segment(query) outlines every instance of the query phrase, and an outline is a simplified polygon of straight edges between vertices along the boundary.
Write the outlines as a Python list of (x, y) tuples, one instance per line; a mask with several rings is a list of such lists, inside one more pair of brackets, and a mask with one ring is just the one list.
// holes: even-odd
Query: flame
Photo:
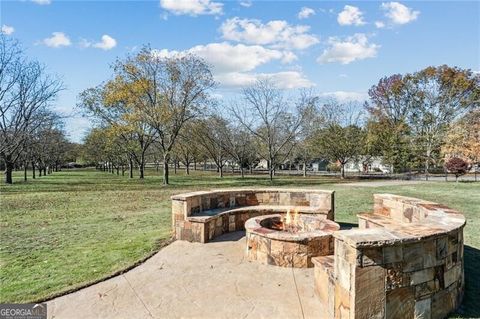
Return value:
[(294, 226), (298, 226), (299, 218), (298, 210), (296, 208), (294, 211), (294, 215), (293, 224)]
[(299, 222), (299, 217), (298, 210), (294, 208), (293, 219), (290, 209), (286, 212), (285, 219), (282, 215), (281, 220), (283, 224), (283, 230), (294, 231), (298, 228)]
[(291, 219), (290, 208), (287, 212), (285, 222), (286, 225), (290, 225), (292, 221)]

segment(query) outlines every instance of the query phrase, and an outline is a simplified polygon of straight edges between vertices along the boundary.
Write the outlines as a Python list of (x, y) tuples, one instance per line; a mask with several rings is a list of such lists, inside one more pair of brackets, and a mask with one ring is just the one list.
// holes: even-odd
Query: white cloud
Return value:
[(408, 7), (398, 2), (390, 2), (388, 3), (382, 3), (381, 8), (387, 12), (384, 14), (388, 17), (393, 24), (406, 24), (413, 21), (417, 19), (420, 13), (419, 11), (415, 11)]
[(1, 32), (0, 33), (2, 33), (6, 35), (11, 35), (15, 31), (14, 27), (3, 24), (1, 28)]
[(287, 64), (292, 62), (296, 60), (298, 60), (298, 58), (293, 52), (289, 51), (286, 51), (282, 52), (283, 56), (281, 60), (282, 62)]
[(247, 8), (252, 6), (252, 4), (253, 4), (251, 0), (242, 0), (244, 1), (240, 1), (239, 4), (244, 7), (248, 7)]
[(274, 48), (297, 49), (305, 49), (319, 42), (318, 38), (311, 34), (307, 33), (311, 27), (303, 25), (293, 26), (282, 20), (276, 20), (270, 21), (264, 24), (259, 20), (253, 19), (242, 19), (235, 17), (224, 22), (220, 28), (223, 39), (252, 44), (269, 45)]
[(212, 43), (205, 45), (199, 45), (191, 48), (185, 51), (170, 51), (165, 49), (154, 51), (154, 54), (161, 57), (168, 57), (178, 55), (182, 55), (190, 53), (198, 56), (202, 58), (208, 63), (214, 66), (214, 72), (218, 73), (235, 72), (243, 72), (250, 71), (261, 65), (269, 62), (273, 60), (281, 60), (286, 56), (283, 52), (276, 50), (268, 49), (258, 45), (249, 46), (241, 44), (232, 45), (226, 42), (221, 43)]
[(378, 28), (383, 28), (385, 27), (385, 23), (381, 21), (375, 21), (375, 26)]
[(340, 91), (335, 91), (333, 92), (325, 92), (320, 94), (320, 96), (329, 98), (333, 98), (339, 101), (340, 102), (346, 102), (353, 101), (362, 102), (367, 100), (369, 95), (365, 92)]
[(360, 60), (375, 57), (380, 46), (376, 44), (370, 44), (366, 35), (361, 33), (354, 34), (356, 35), (348, 37), (343, 40), (337, 37), (332, 37), (328, 39), (329, 47), (323, 51), (322, 55), (316, 61), (320, 63), (331, 63), (338, 62), (344, 64), (348, 64), (356, 60)]
[(240, 88), (254, 84), (258, 80), (270, 79), (278, 88), (283, 89), (308, 88), (316, 85), (310, 81), (301, 73), (297, 71), (283, 71), (285, 72), (269, 73), (237, 73), (235, 72), (216, 75), (215, 79), (225, 87), (232, 88)]
[(51, 4), (51, 0), (30, 0), (33, 2), (40, 5), (47, 5)]
[(104, 50), (108, 50), (112, 49), (117, 45), (117, 41), (109, 35), (106, 34), (101, 37), (101, 41), (94, 44), (93, 43), (93, 47), (98, 48)]
[(223, 4), (209, 0), (160, 0), (160, 5), (163, 9), (168, 11), (176, 15), (189, 15), (193, 16), (202, 15), (218, 15), (223, 13)]
[(358, 26), (363, 25), (366, 23), (363, 19), (363, 12), (360, 11), (358, 7), (347, 5), (345, 5), (343, 11), (338, 14), (337, 20), (340, 25), (354, 25)]
[(315, 15), (315, 10), (311, 8), (307, 7), (302, 7), (300, 11), (297, 16), (300, 19), (304, 19), (308, 18), (313, 15)]
[(48, 38), (46, 38), (42, 41), (45, 46), (56, 48), (64, 46), (70, 46), (71, 44), (69, 37), (62, 32), (52, 32), (52, 37)]
[(117, 41), (112, 37), (106, 34), (101, 37), (101, 41), (95, 43), (86, 39), (81, 39), (79, 43), (79, 46), (83, 48), (87, 48), (91, 47), (98, 48), (104, 50), (110, 50), (117, 46)]
[(257, 67), (273, 61), (279, 61), (283, 63), (288, 63), (298, 58), (293, 53), (270, 49), (257, 45), (249, 45), (239, 44), (233, 45), (224, 41), (223, 43), (212, 43), (205, 45), (199, 45), (184, 51), (172, 51), (164, 49), (160, 50), (153, 50), (153, 54), (159, 57), (163, 57), (182, 56), (188, 54), (194, 54), (200, 57), (213, 66), (213, 71), (215, 79), (224, 87), (236, 88), (252, 84), (258, 79), (265, 78), (272, 78), (277, 84), (283, 88), (308, 87), (314, 85), (309, 80), (305, 78), (301, 72), (295, 71), (291, 71), (272, 73), (257, 73), (253, 72)]

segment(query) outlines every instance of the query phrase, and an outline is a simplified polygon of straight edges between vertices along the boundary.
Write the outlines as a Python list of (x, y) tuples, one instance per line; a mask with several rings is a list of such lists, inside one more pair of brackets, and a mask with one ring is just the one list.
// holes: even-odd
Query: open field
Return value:
[[(190, 190), (221, 187), (260, 186), (274, 186), (315, 187), (336, 190), (336, 220), (345, 223), (356, 223), (355, 213), (369, 210), (372, 206), (372, 194), (386, 192), (417, 197), (442, 203), (464, 212), (468, 223), (465, 230), (466, 296), (459, 315), (466, 317), (480, 317), (480, 231), (480, 183), (433, 182), (373, 187), (341, 185), (336, 177), (277, 177), (272, 185), (265, 176), (241, 178), (226, 175), (222, 180), (215, 175), (194, 171), (190, 177), (180, 173), (171, 177), (172, 186), (162, 187), (161, 177), (149, 170), (144, 181), (91, 170), (75, 170), (59, 172), (24, 183), (20, 182), (10, 186), (1, 185), (0, 227), (0, 302), (25, 302), (49, 298), (57, 294), (98, 280), (128, 267), (156, 251), (170, 238), (170, 195)], [(21, 173), (17, 173), (17, 180), (21, 180)]]

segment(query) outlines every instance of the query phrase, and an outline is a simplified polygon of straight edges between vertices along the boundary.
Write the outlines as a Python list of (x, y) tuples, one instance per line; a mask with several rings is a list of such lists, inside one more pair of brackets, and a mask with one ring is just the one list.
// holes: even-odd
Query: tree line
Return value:
[[(428, 67), (417, 72), (387, 76), (371, 87), (368, 100), (363, 104), (356, 102), (341, 103), (334, 99), (323, 99), (312, 90), (283, 91), (272, 80), (260, 80), (242, 90), (234, 99), (218, 101), (214, 98), (217, 84), (214, 80), (210, 65), (200, 58), (191, 54), (162, 57), (146, 45), (139, 52), (117, 60), (112, 66), (112, 76), (104, 82), (81, 93), (78, 98), (78, 108), (96, 124), (85, 138), (80, 150), (84, 159), (100, 168), (132, 177), (134, 168), (138, 168), (139, 178), (144, 178), (146, 163), (162, 166), (164, 185), (169, 184), (169, 170), (183, 164), (188, 175), (191, 166), (214, 164), (221, 177), (227, 165), (243, 176), (264, 161), (271, 180), (280, 166), (294, 163), (303, 168), (304, 176), (313, 160), (324, 159), (344, 177), (346, 163), (357, 162), (366, 168), (376, 157), (391, 166), (395, 172), (422, 171), (428, 175), (431, 170), (443, 167), (447, 158), (461, 158), (473, 165), (480, 163), (480, 76), (470, 70), (447, 66)], [(0, 59), (1, 157), (4, 163), (7, 183), (11, 183), (11, 172), (15, 166), (38, 168), (45, 172), (78, 155), (77, 148), (67, 142), (60, 118), (50, 108), (56, 96), (63, 88), (61, 81), (45, 72), (45, 68), (37, 62), (28, 61), (17, 43), (2, 37)]]
[(168, 184), (170, 164), (176, 169), (178, 163), (183, 163), (188, 175), (191, 164), (202, 162), (214, 163), (221, 177), (227, 164), (236, 167), (243, 177), (245, 170), (251, 170), (262, 160), (266, 161), (270, 180), (274, 175), (276, 169), (285, 162), (298, 163), (305, 171), (313, 159), (326, 159), (341, 170), (341, 177), (345, 177), (345, 165), (350, 161), (361, 161), (364, 167), (375, 158), (380, 158), (397, 172), (423, 170), (427, 175), (432, 168), (443, 167), (445, 157), (462, 157), (472, 163), (478, 163), (480, 158), (478, 128), (480, 85), (480, 77), (472, 71), (448, 66), (429, 67), (414, 73), (402, 75), (397, 74), (383, 78), (368, 91), (369, 99), (365, 104), (353, 103), (341, 103), (333, 99), (323, 99), (310, 90), (301, 90), (290, 95), (280, 89), (271, 80), (261, 80), (241, 90), (241, 94), (233, 100), (218, 102), (213, 97), (216, 86), (209, 66), (199, 57), (192, 55), (165, 57), (158, 56), (147, 46), (138, 53), (115, 62), (111, 79), (94, 88), (89, 89), (80, 94), (79, 105), (86, 114), (97, 121), (98, 125), (85, 139), (86, 157), (93, 162), (130, 169), (130, 177), (134, 166), (139, 168), (140, 179), (144, 177), (144, 170), (146, 162), (163, 163), (163, 184)]
[(5, 182), (9, 184), (13, 182), (12, 173), (15, 168), (24, 168), (24, 180), (27, 180), (27, 168), (31, 169), (33, 178), (48, 174), (57, 169), (68, 159), (75, 160), (74, 151), (77, 147), (68, 140), (65, 133), (61, 116), (53, 111), (51, 107), (60, 91), (64, 88), (62, 82), (55, 76), (48, 73), (45, 67), (37, 61), (28, 59), (19, 43), (0, 34), (0, 156), (5, 173)]

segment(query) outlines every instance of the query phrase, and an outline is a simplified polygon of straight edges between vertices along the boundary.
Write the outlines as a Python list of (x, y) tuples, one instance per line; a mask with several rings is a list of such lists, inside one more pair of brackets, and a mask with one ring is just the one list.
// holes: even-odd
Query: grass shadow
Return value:
[(452, 316), (454, 318), (480, 318), (480, 300), (479, 296), (480, 292), (480, 250), (470, 246), (466, 245), (464, 246), (465, 280), (465, 293), (462, 304)]

